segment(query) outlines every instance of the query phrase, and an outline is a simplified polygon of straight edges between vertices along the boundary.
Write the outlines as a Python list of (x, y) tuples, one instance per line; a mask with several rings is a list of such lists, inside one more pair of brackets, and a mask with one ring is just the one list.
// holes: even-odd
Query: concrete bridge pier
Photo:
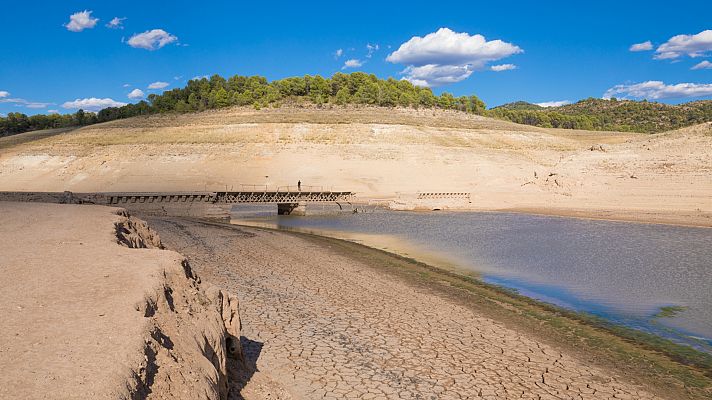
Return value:
[(206, 218), (220, 220), (229, 220), (231, 217), (230, 211), (232, 207), (232, 204), (207, 204), (204, 213), (203, 217)]
[(306, 202), (300, 202), (298, 203), (278, 203), (278, 215), (289, 215), (306, 216)]

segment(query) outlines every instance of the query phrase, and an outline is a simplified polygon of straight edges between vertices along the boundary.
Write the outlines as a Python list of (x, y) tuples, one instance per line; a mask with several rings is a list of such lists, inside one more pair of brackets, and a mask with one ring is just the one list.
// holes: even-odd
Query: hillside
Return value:
[(675, 129), (700, 123), (712, 121), (712, 100), (698, 101), (673, 105), (654, 102), (610, 99), (611, 100), (589, 98), (575, 103), (556, 107), (543, 108), (531, 103), (521, 102), (510, 103), (488, 110), (489, 115), (519, 123), (545, 127), (555, 127), (652, 133)]
[(2, 146), (8, 138), (0, 139), (0, 190), (77, 191), (111, 191), (216, 190), (295, 185), (299, 179), (305, 187), (355, 191), (361, 199), (398, 199), (407, 203), (416, 192), (472, 192), (472, 203), (465, 206), (481, 210), (511, 209), (568, 214), (595, 215), (712, 225), (712, 182), (709, 161), (712, 157), (712, 123), (658, 135), (538, 128), (454, 111), (374, 107), (311, 106), (261, 109), (237, 107), (188, 114), (163, 114), (117, 120), (25, 142)]
[(491, 108), (494, 109), (518, 110), (532, 110), (536, 111), (545, 110), (545, 108), (536, 104), (531, 103), (523, 101), (517, 101), (515, 102), (508, 103), (498, 106)]
[(227, 79), (220, 76), (190, 80), (185, 87), (172, 89), (159, 94), (149, 94), (148, 100), (119, 107), (108, 107), (96, 113), (79, 110), (74, 114), (26, 115), (16, 112), (0, 118), (0, 137), (31, 131), (82, 126), (139, 116), (170, 113), (188, 113), (239, 106), (250, 106), (256, 109), (290, 106), (355, 106), (405, 107), (416, 109), (457, 111), (463, 113), (488, 116), (518, 123), (549, 128), (645, 132), (659, 132), (712, 120), (712, 101), (701, 101), (674, 106), (657, 103), (593, 99), (583, 100), (573, 105), (551, 108), (545, 108), (526, 102), (514, 102), (487, 110), (484, 102), (475, 95), (455, 96), (447, 92), (435, 95), (430, 88), (416, 86), (406, 80), (380, 79), (371, 73), (355, 72), (350, 74), (338, 73), (329, 78), (318, 76), (292, 77), (269, 82), (265, 77), (236, 75)]

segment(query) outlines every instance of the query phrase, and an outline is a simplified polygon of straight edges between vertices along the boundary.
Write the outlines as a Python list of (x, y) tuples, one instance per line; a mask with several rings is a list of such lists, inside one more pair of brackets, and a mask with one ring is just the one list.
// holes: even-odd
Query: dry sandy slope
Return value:
[(415, 192), (473, 192), (472, 209), (519, 209), (528, 211), (712, 225), (712, 127), (710, 123), (669, 133), (650, 135), (544, 129), (514, 124), (461, 113), (426, 110), (364, 108), (306, 109), (284, 108), (258, 111), (238, 108), (194, 114), (157, 116), (131, 119), (92, 126), (27, 143), (4, 147), (0, 154), (0, 190), (142, 191), (147, 190), (219, 190), (249, 184), (276, 186), (293, 185), (298, 181), (327, 189), (356, 191), (362, 198), (400, 198), (407, 203)]
[(239, 319), (236, 299), (213, 287), (199, 284), (181, 255), (171, 251), (138, 247), (154, 247), (161, 243), (142, 221), (127, 217), (120, 209), (103, 207), (0, 202), (0, 272), (4, 276), (0, 296), (0, 399), (49, 399), (209, 398), (216, 399), (227, 395), (226, 325), (229, 332), (239, 337)]

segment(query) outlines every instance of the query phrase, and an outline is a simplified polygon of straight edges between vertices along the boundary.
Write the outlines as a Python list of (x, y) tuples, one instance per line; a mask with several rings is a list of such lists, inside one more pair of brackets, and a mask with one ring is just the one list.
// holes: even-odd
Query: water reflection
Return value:
[[(525, 295), (573, 309), (588, 312), (616, 322), (657, 334), (710, 351), (712, 340), (712, 229), (565, 218), (508, 213), (432, 213), (392, 212), (375, 209), (370, 213), (339, 213), (329, 207), (309, 206), (310, 217), (276, 217), (273, 210), (247, 209), (237, 210), (233, 218), (284, 228), (316, 231), (405, 254), (424, 261), (451, 265), (477, 272), (486, 281), (516, 289)], [(663, 318), (656, 317), (661, 308), (670, 305), (684, 308), (673, 317)]]

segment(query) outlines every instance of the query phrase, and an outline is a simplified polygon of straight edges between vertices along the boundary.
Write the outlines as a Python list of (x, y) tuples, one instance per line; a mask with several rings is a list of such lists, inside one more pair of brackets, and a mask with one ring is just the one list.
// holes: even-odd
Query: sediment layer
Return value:
[[(278, 109), (231, 108), (198, 113), (157, 115), (93, 125), (50, 137), (20, 143), (0, 141), (0, 191), (68, 191), (77, 192), (136, 191), (213, 191), (285, 187), (301, 181), (303, 186), (355, 192), (362, 200), (383, 201), (399, 209), (464, 208), (478, 210), (541, 210), (559, 215), (581, 215), (712, 226), (712, 181), (709, 161), (712, 157), (712, 122), (654, 135), (538, 128), (454, 112), (366, 107), (362, 108), (298, 109), (286, 107)], [(471, 192), (469, 201), (455, 201), (451, 198), (417, 198), (420, 193)], [(155, 210), (170, 215), (171, 209)]]
[(182, 255), (163, 249), (158, 235), (143, 222), (131, 216), (123, 210), (110, 207), (0, 202), (0, 269), (5, 277), (0, 297), (0, 313), (3, 317), (0, 337), (0, 398), (129, 399), (194, 398), (225, 399), (228, 394), (228, 356), (241, 357), (239, 316), (237, 297), (200, 281)]

